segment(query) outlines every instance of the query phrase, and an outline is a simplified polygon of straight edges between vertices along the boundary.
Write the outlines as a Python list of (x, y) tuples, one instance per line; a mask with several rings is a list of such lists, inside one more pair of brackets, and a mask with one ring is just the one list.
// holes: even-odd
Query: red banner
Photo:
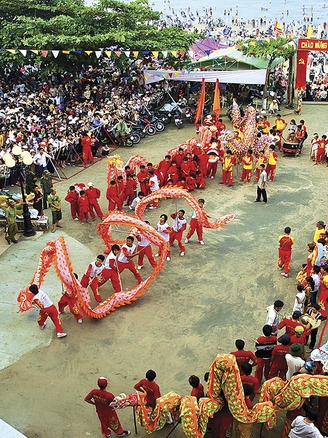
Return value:
[(299, 39), (298, 42), (298, 49), (304, 51), (304, 50), (313, 51), (328, 51), (328, 40), (315, 39), (311, 39), (307, 38), (308, 39)]
[(307, 64), (308, 52), (309, 51), (302, 51), (298, 50), (297, 53), (297, 60), (295, 88), (299, 90), (301, 88), (305, 89), (306, 85)]

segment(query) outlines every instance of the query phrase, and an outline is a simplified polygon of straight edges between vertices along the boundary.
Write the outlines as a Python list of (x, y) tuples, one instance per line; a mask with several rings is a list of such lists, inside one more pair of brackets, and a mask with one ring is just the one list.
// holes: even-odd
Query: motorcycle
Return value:
[(192, 112), (190, 107), (188, 106), (185, 107), (185, 111), (184, 115), (187, 121), (191, 124), (195, 123), (194, 122), (194, 114)]
[(175, 114), (174, 117), (174, 121), (175, 127), (176, 125), (178, 129), (182, 129), (183, 125), (183, 121), (181, 115), (179, 114)]

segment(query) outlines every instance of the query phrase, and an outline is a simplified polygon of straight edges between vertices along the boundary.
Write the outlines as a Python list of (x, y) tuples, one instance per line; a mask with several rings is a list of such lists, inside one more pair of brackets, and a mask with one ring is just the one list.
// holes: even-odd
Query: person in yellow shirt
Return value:
[(267, 161), (267, 157), (264, 154), (264, 150), (261, 150), (258, 155), (256, 161), (255, 168), (256, 166), (256, 180), (258, 181), (260, 177), (262, 170), (261, 164), (265, 164), (266, 166), (268, 159)]
[(223, 158), (222, 165), (222, 180), (219, 184), (224, 184), (228, 183), (229, 188), (232, 188), (233, 181), (232, 172), (232, 167), (236, 162), (234, 157), (231, 151), (228, 149), (225, 154)]
[(242, 181), (247, 180), (245, 181), (250, 182), (251, 179), (252, 169), (254, 158), (252, 154), (252, 150), (250, 149), (248, 149), (246, 156), (244, 156), (242, 160), (243, 166), (241, 180)]
[(313, 239), (313, 242), (317, 243), (320, 238), (326, 238), (325, 226), (324, 221), (321, 221), (321, 220), (316, 223), (316, 228)]
[(275, 145), (271, 144), (270, 146), (270, 150), (269, 154), (268, 163), (266, 170), (268, 178), (269, 178), (270, 175), (270, 181), (273, 181), (275, 176), (276, 170), (276, 165), (278, 158), (278, 156), (276, 152), (275, 151)]
[(283, 119), (282, 118), (280, 114), (277, 114), (277, 117), (275, 121), (275, 125), (278, 132), (281, 133), (283, 132), (287, 125), (286, 121)]

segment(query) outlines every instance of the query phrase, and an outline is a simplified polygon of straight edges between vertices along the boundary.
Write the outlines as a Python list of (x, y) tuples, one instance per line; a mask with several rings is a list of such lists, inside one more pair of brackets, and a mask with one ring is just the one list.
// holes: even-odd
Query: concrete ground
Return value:
[[(147, 368), (155, 369), (162, 394), (172, 390), (182, 394), (189, 394), (188, 378), (190, 374), (203, 375), (218, 352), (233, 352), (235, 338), (245, 338), (247, 348), (252, 349), (265, 321), (265, 308), (278, 298), (286, 302), (283, 314), (290, 314), (295, 296), (295, 276), (306, 257), (306, 244), (312, 240), (316, 220), (326, 220), (326, 185), (328, 169), (323, 166), (313, 166), (308, 157), (310, 139), (313, 132), (325, 133), (326, 106), (304, 105), (302, 116), (286, 115), (286, 120), (304, 118), (310, 135), (300, 158), (279, 157), (276, 181), (268, 185), (268, 205), (254, 204), (256, 185), (239, 183), (241, 168), (234, 169), (235, 182), (232, 190), (218, 185), (218, 178), (207, 181), (207, 188), (194, 194), (206, 198), (206, 211), (214, 218), (237, 212), (237, 217), (232, 223), (219, 230), (205, 230), (205, 246), (201, 247), (194, 238), (187, 246), (185, 258), (179, 257), (178, 247), (172, 248), (172, 259), (144, 295), (131, 305), (117, 310), (102, 320), (85, 319), (80, 326), (67, 311), (61, 319), (68, 336), (64, 339), (56, 339), (51, 321), (43, 332), (38, 329), (35, 310), (20, 314), (16, 300), (19, 289), (29, 283), (37, 266), (39, 254), (46, 243), (62, 233), (67, 240), (73, 269), (81, 276), (89, 262), (105, 248), (96, 231), (97, 221), (87, 226), (71, 221), (68, 203), (63, 201), (63, 229), (53, 234), (49, 233), (27, 240), (21, 238), (19, 244), (7, 247), (0, 257), (2, 285), (0, 304), (1, 338), (0, 378), (2, 386), (0, 408), (2, 419), (30, 438), (100, 436), (99, 423), (94, 410), (82, 400), (102, 374), (108, 377), (110, 390), (116, 394), (131, 392), (136, 381), (143, 377)], [(140, 154), (156, 164), (164, 155), (166, 150), (195, 135), (193, 126), (186, 126), (180, 131), (171, 128), (163, 133), (144, 140), (133, 149), (125, 148), (117, 151), (125, 163), (131, 154)], [(106, 161), (102, 160), (73, 178), (56, 183), (57, 192), (63, 199), (70, 184), (93, 181), (102, 191), (101, 206), (106, 212)], [(282, 278), (277, 268), (277, 238), (288, 224), (296, 241), (293, 253), (291, 278)], [(155, 226), (160, 214), (173, 212), (178, 208), (185, 208), (187, 219), (191, 217), (191, 208), (183, 201), (168, 200), (162, 202), (159, 208), (144, 215)], [(56, 303), (61, 293), (61, 284), (51, 268), (42, 287)], [(131, 411), (127, 409), (119, 412), (124, 427), (133, 429)], [(128, 273), (122, 273), (123, 288), (130, 288), (135, 282)], [(265, 433), (266, 438), (281, 436), (281, 420), (275, 430)], [(163, 438), (170, 432), (172, 426), (167, 426), (156, 434)], [(173, 438), (183, 437), (179, 426), (172, 434)], [(112, 294), (111, 285), (106, 285), (103, 292), (105, 296)], [(145, 277), (151, 271), (147, 265), (142, 273)], [(146, 437), (145, 431), (139, 427), (139, 436)], [(254, 438), (259, 432), (259, 427), (254, 425)]]

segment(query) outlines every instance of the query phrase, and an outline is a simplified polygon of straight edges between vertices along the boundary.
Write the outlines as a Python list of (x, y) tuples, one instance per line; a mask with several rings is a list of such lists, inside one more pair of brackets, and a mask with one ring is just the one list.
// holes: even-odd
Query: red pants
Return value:
[(258, 361), (257, 367), (255, 372), (255, 376), (259, 381), (261, 384), (263, 376), (263, 370), (264, 372), (264, 376), (267, 381), (268, 379), (270, 368), (270, 357), (269, 359), (257, 358), (257, 363)]
[(222, 183), (225, 184), (227, 182), (229, 186), (232, 186), (233, 181), (232, 176), (232, 171), (222, 170)]
[(88, 277), (84, 274), (82, 277), (80, 284), (85, 288), (90, 287), (93, 292), (95, 300), (98, 302), (103, 302), (103, 300), (100, 294), (99, 293), (98, 287), (99, 287), (98, 283), (98, 279), (99, 278), (95, 277), (90, 281), (90, 278)]
[(203, 227), (201, 223), (199, 222), (197, 218), (191, 218), (188, 232), (186, 236), (187, 240), (188, 238), (189, 240), (196, 230), (198, 241), (202, 241), (203, 239)]
[(101, 220), (103, 216), (103, 214), (100, 207), (98, 202), (96, 201), (92, 201), (94, 202), (89, 202), (89, 212), (92, 219), (96, 218), (95, 217), (94, 211), (95, 211), (97, 215)]
[(153, 256), (151, 245), (143, 246), (138, 245), (137, 250), (137, 251), (141, 253), (138, 256), (138, 266), (143, 266), (143, 260), (145, 255), (146, 255), (152, 267), (155, 268), (157, 264)]
[(270, 379), (274, 377), (279, 377), (283, 379), (286, 375), (288, 369), (287, 367), (283, 368), (280, 366), (273, 363), (270, 370), (268, 378)]
[(98, 287), (102, 286), (104, 284), (110, 279), (115, 292), (121, 292), (121, 286), (119, 278), (117, 271), (116, 271), (112, 269), (107, 269), (105, 268), (99, 276), (98, 281)]
[(289, 250), (290, 251), (285, 251), (281, 249), (279, 249), (279, 252), (278, 267), (282, 268), (283, 266), (284, 268), (284, 273), (287, 274), (290, 272), (291, 254), (293, 253)]
[(276, 170), (276, 165), (274, 165), (268, 164), (266, 170), (267, 174), (267, 178), (269, 179), (269, 175), (271, 175), (270, 177), (270, 181), (273, 181), (275, 176)]
[(59, 312), (63, 312), (66, 306), (68, 306), (70, 310), (70, 311), (77, 320), (82, 318), (83, 316), (80, 312), (77, 303), (77, 297), (72, 297), (65, 294), (63, 294), (58, 303), (58, 306)]
[(141, 276), (137, 270), (136, 271), (136, 267), (133, 261), (131, 260), (128, 262), (122, 262), (118, 261), (118, 267), (119, 273), (123, 272), (126, 268), (127, 269), (131, 271), (138, 282), (139, 283), (141, 283), (143, 280)]
[(76, 203), (70, 203), (70, 209), (72, 218), (75, 219), (77, 217), (79, 217), (79, 213), (78, 209), (79, 211), (78, 204)]
[(85, 165), (88, 163), (88, 159), (92, 164), (94, 161), (94, 159), (92, 154), (91, 147), (84, 147), (83, 150), (83, 161)]
[(79, 214), (79, 220), (82, 222), (85, 218), (87, 222), (88, 220), (88, 211), (80, 211)]
[(147, 182), (140, 182), (140, 191), (142, 191), (146, 197), (148, 195), (150, 191), (149, 186)]
[(57, 309), (54, 305), (51, 305), (51, 306), (40, 310), (38, 319), (38, 323), (40, 327), (43, 327), (48, 317), (52, 320), (56, 328), (56, 332), (58, 333), (62, 333), (63, 329), (60, 321), (59, 316)]
[(130, 191), (126, 191), (125, 194), (125, 199), (123, 200), (127, 200), (128, 198), (128, 204), (130, 205), (132, 202), (134, 198), (134, 191), (132, 190)]
[(207, 167), (207, 171), (206, 176), (209, 177), (215, 177), (216, 175), (217, 170), (218, 162), (214, 162), (216, 163), (208, 163)]
[(325, 149), (319, 148), (318, 148), (316, 156), (316, 163), (324, 162), (325, 153)]
[(116, 206), (118, 206), (119, 202), (119, 199), (117, 198), (112, 198), (114, 199), (110, 199), (108, 205), (108, 211), (112, 211), (115, 210)]
[(112, 430), (118, 435), (122, 434), (124, 430), (123, 429), (121, 425), (117, 415), (114, 409), (110, 409), (109, 412), (103, 413), (101, 413), (97, 412), (99, 419), (101, 423), (101, 433), (106, 436), (110, 435), (110, 430)]
[(172, 232), (170, 235), (170, 244), (171, 246), (176, 239), (178, 241), (178, 245), (180, 250), (180, 252), (185, 252), (185, 248), (183, 244), (182, 243), (182, 231), (177, 232), (173, 231)]
[(242, 172), (242, 174), (241, 179), (243, 180), (247, 180), (247, 182), (250, 182), (251, 178), (252, 169), (244, 169), (243, 167)]

